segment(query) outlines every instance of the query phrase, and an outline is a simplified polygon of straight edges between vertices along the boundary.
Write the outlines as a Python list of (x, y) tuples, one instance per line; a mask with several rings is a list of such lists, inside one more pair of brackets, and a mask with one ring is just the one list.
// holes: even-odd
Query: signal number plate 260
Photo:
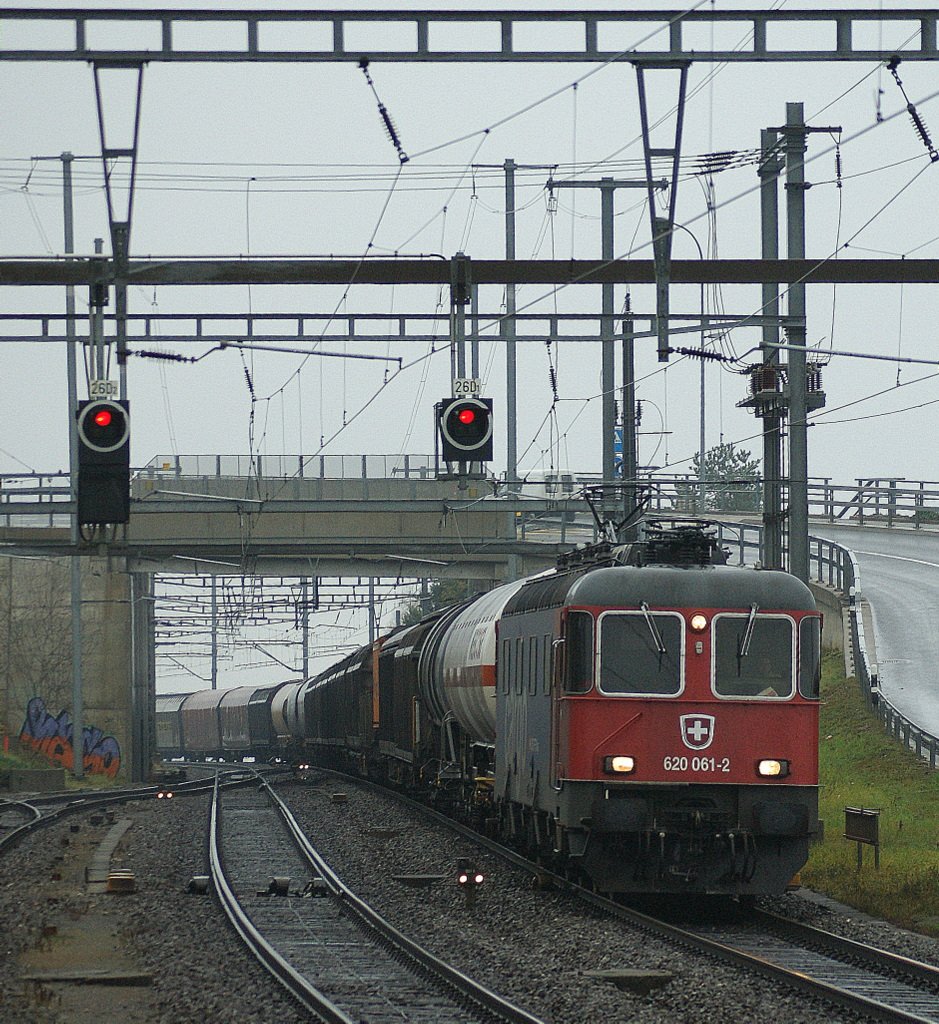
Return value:
[(665, 756), (663, 764), (664, 771), (682, 772), (686, 771), (699, 772), (729, 773), (731, 769), (730, 759), (726, 757), (720, 758), (701, 756), (690, 757), (683, 755), (679, 756)]

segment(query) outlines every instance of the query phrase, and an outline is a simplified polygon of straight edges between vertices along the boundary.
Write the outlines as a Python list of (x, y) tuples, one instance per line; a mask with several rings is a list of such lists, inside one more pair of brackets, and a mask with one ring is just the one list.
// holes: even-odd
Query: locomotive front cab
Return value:
[(556, 847), (577, 858), (598, 887), (612, 891), (756, 893), (779, 892), (806, 861), (809, 840), (817, 830), (817, 741), (820, 622), (810, 591), (787, 574), (726, 567), (617, 569), (597, 570), (571, 590), (571, 603), (562, 610), (553, 688), (552, 777)]

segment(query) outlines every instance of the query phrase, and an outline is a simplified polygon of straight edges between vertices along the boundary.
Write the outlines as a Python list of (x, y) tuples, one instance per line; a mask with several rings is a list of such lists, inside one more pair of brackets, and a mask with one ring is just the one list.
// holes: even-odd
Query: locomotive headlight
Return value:
[(604, 772), (611, 774), (627, 774), (635, 771), (635, 760), (633, 757), (624, 755), (606, 756), (604, 762)]
[(707, 617), (703, 614), (697, 613), (690, 618), (690, 627), (693, 632), (702, 632), (706, 630), (708, 623)]
[(783, 778), (789, 775), (790, 771), (790, 761), (782, 759), (762, 759), (757, 764), (757, 772), (759, 776), (771, 778)]

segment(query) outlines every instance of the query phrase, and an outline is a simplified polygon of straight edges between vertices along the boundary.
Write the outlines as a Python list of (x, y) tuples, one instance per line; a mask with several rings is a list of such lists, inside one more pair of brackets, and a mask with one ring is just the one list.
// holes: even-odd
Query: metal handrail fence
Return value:
[[(815, 580), (839, 591), (847, 604), (851, 648), (855, 673), (867, 706), (878, 717), (887, 733), (895, 738), (935, 769), (939, 768), (939, 738), (916, 725), (899, 711), (881, 692), (879, 674), (868, 653), (862, 607), (860, 570), (855, 556), (848, 548), (826, 539), (809, 536), (810, 566)], [(721, 522), (717, 525), (718, 539), (741, 564), (763, 562), (762, 526), (758, 524)]]
[[(200, 454), (157, 456), (132, 472), (137, 479), (164, 479), (168, 477), (228, 477), (270, 479), (434, 479), (437, 469), (435, 457), (429, 454), (404, 454), (300, 455), (255, 453), (251, 454)], [(939, 524), (939, 481), (910, 481), (898, 478), (858, 478), (848, 484), (834, 484), (830, 478), (810, 478), (808, 487), (809, 515), (832, 522), (873, 523), (919, 528), (928, 523)], [(652, 472), (642, 474), (637, 485), (648, 494), (650, 510), (664, 514), (759, 513), (761, 480), (702, 480), (690, 474), (668, 475)], [(68, 500), (68, 472), (44, 473), (0, 473), (0, 505), (12, 505), (32, 494), (51, 502)], [(510, 487), (524, 497), (577, 497), (584, 487), (602, 483), (597, 473), (557, 472), (531, 475)]]

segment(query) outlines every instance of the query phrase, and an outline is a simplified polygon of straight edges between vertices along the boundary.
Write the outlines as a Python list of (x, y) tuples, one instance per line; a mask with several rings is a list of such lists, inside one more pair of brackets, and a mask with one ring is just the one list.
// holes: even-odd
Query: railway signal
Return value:
[(79, 402), (77, 413), (78, 455), (78, 522), (83, 525), (128, 523), (129, 519), (130, 499), (130, 476), (129, 403), (125, 400), (95, 399)]
[(447, 462), (474, 462), (491, 461), (493, 457), (493, 443), (492, 400), (474, 397), (445, 398), (437, 405), (438, 426), (441, 442), (443, 459)]
[(457, 884), (464, 894), (467, 904), (472, 905), (475, 901), (478, 888), (482, 885), (485, 879), (483, 874), (472, 860), (468, 858), (458, 858), (457, 865)]

